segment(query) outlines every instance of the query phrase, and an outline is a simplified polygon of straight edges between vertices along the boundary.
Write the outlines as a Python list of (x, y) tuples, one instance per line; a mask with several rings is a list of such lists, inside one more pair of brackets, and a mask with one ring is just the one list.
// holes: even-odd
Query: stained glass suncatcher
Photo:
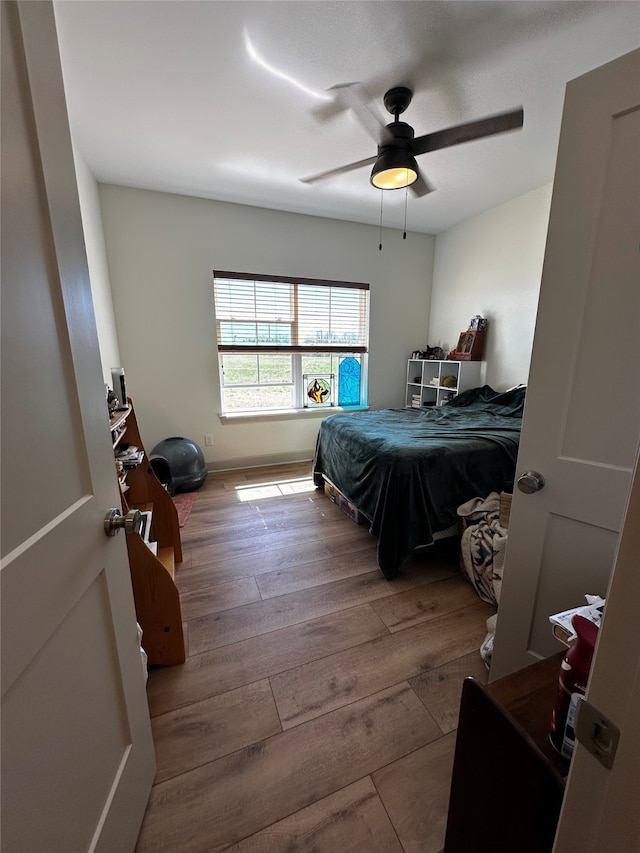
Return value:
[(341, 359), (339, 364), (338, 373), (338, 405), (343, 406), (353, 406), (360, 405), (361, 373), (361, 365), (359, 360), (350, 356)]
[(333, 390), (334, 374), (304, 374), (304, 389), (305, 399), (304, 403), (305, 407), (310, 407), (329, 406), (333, 405)]

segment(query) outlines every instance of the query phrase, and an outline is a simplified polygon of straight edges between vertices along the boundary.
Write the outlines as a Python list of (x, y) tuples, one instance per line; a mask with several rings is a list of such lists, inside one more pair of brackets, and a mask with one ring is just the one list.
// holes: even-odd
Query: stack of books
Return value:
[(422, 403), (421, 400), (421, 395), (419, 394), (416, 394), (412, 395), (412, 401), (411, 406), (415, 408), (421, 408)]

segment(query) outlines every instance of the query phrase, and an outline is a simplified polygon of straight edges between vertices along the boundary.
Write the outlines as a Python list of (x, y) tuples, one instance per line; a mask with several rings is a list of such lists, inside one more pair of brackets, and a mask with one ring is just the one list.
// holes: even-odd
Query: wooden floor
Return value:
[(362, 851), (369, 853), (439, 853), (443, 845), (461, 680), (468, 673), (487, 681), (478, 650), (486, 633), (485, 620), (494, 612), (458, 574), (456, 551), (444, 549), (408, 560), (400, 577), (387, 582), (376, 565), (376, 541), (364, 527), (354, 524), (312, 484), (309, 463), (208, 475), (182, 533), (185, 560), (176, 570), (189, 657), (183, 666), (150, 669), (148, 687), (158, 771), (135, 853), (179, 853), (226, 850), (258, 853)]

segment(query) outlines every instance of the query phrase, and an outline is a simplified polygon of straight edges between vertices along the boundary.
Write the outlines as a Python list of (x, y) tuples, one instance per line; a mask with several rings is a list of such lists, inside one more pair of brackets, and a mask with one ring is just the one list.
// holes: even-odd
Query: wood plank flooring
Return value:
[(157, 759), (156, 777), (135, 853), (193, 853), (228, 850), (238, 853), (357, 853), (439, 853), (443, 846), (461, 683), (467, 674), (486, 681), (487, 673), (478, 651), (494, 608), (480, 601), (458, 572), (456, 548), (438, 547), (421, 552), (405, 563), (400, 577), (386, 582), (376, 563), (376, 541), (363, 525), (356, 525), (312, 485), (310, 463), (209, 474), (182, 533), (184, 560), (176, 569), (188, 655), (182, 667), (151, 667), (147, 688)]

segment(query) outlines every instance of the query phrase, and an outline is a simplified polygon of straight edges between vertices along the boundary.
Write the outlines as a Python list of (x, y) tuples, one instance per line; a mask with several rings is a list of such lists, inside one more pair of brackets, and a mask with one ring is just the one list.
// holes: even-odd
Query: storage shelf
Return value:
[(131, 412), (131, 406), (127, 405), (127, 407), (121, 410), (117, 410), (110, 419), (109, 423), (111, 432), (113, 437), (114, 430), (118, 432), (114, 440), (112, 439), (114, 449), (120, 444), (126, 432), (126, 422), (128, 417)]
[(172, 547), (163, 547), (158, 549), (157, 557), (173, 579), (175, 576), (175, 568), (174, 553)]
[[(182, 549), (177, 511), (172, 498), (157, 478), (144, 450), (133, 406), (130, 399), (128, 408), (110, 420), (111, 429), (125, 426), (128, 442), (144, 453), (136, 467), (123, 470), (118, 477), (120, 484), (127, 487), (121, 496), (123, 514), (133, 509), (151, 513), (150, 540), (157, 543), (157, 555), (153, 553), (139, 533), (128, 534), (126, 539), (137, 620), (143, 631), (142, 644), (150, 664), (173, 665), (183, 663), (186, 657), (179, 593), (174, 581), (176, 565), (182, 561)], [(114, 449), (119, 442), (119, 438), (114, 443)]]
[[(481, 363), (444, 360), (431, 360), (409, 359), (407, 366), (407, 375), (405, 405), (410, 408), (419, 408), (442, 405), (462, 391), (478, 386), (480, 382)], [(443, 385), (442, 380), (447, 376), (454, 376), (456, 381), (455, 387)]]

